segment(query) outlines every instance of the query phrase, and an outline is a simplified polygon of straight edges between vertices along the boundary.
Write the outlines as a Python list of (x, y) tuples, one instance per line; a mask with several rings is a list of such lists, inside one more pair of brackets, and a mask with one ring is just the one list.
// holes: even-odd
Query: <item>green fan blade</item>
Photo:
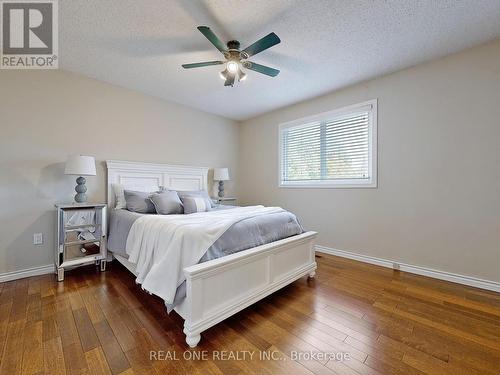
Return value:
[(280, 72), (279, 70), (262, 65), (256, 63), (250, 62), (249, 62), (244, 66), (248, 69), (267, 75), (273, 77), (277, 76)]
[(224, 86), (233, 86), (234, 84), (235, 79), (235, 75), (233, 74), (228, 74), (227, 77), (226, 82), (225, 80)]
[(187, 64), (183, 64), (182, 67), (186, 69), (202, 67), (214, 65), (220, 65), (225, 63), (222, 61), (210, 61), (208, 62), (204, 62)]
[(211, 30), (209, 27), (205, 26), (199, 26), (198, 29), (219, 51), (223, 53), (223, 52), (227, 51), (227, 47), (220, 40)]
[(248, 55), (248, 57), (255, 55), (281, 42), (278, 36), (273, 32), (257, 41), (242, 51), (244, 53)]

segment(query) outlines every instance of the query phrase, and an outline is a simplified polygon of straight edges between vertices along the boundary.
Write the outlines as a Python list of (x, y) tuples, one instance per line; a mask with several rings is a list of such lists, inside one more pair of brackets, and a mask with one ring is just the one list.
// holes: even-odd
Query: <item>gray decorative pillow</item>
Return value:
[(209, 196), (207, 191), (203, 190), (198, 190), (200, 191), (177, 191), (178, 195), (181, 200), (185, 197), (201, 197), (207, 200), (209, 204), (209, 207), (213, 207), (215, 206), (213, 202)]
[(134, 212), (147, 214), (148, 213), (156, 213), (155, 207), (149, 198), (152, 193), (148, 192), (143, 192), (127, 190), (124, 190), (126, 205), (127, 210)]
[(182, 203), (176, 191), (162, 191), (159, 193), (153, 193), (149, 198), (153, 204), (157, 213), (162, 215), (177, 214), (183, 214), (183, 208)]
[(189, 214), (199, 212), (205, 212), (211, 210), (211, 204), (208, 200), (203, 197), (199, 196), (184, 196), (181, 200), (183, 204), (184, 208), (184, 214)]

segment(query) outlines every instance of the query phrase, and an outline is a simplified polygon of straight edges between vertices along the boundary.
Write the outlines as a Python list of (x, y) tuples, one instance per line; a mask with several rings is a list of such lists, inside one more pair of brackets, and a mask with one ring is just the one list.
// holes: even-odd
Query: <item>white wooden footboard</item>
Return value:
[(306, 275), (313, 277), (317, 266), (314, 255), (314, 242), (317, 232), (307, 232), (302, 234), (260, 246), (234, 254), (185, 268), (186, 284), (186, 299), (174, 309), (185, 319), (184, 328), (187, 344), (191, 347), (195, 347), (201, 339), (200, 333), (205, 330), (277, 290)]

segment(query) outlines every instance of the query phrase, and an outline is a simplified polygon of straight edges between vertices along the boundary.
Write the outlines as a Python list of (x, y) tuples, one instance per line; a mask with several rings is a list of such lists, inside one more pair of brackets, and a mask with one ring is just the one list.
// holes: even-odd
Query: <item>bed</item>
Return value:
[[(285, 226), (286, 217), (276, 211), (271, 210), (269, 214), (275, 214), (277, 225), (281, 225), (279, 231), (289, 231), (285, 238), (212, 259), (209, 255), (203, 262), (180, 269), (185, 282), (177, 290), (175, 303), (169, 304), (184, 320), (184, 332), (187, 344), (191, 347), (196, 347), (203, 331), (281, 288), (304, 276), (314, 277), (316, 268), (314, 253), (314, 243), (316, 232), (293, 231), (292, 226)], [(112, 183), (120, 183), (125, 189), (148, 192), (158, 190), (160, 186), (173, 190), (207, 190), (207, 180), (208, 168), (200, 167), (108, 160), (107, 165), (107, 201), (110, 211), (116, 206)], [(123, 234), (118, 235), (118, 221), (122, 227), (131, 227), (135, 219), (132, 212), (111, 212), (110, 226), (111, 233), (108, 240), (111, 255), (139, 278), (141, 274), (140, 264), (130, 261), (122, 247), (126, 245)], [(232, 216), (231, 210), (221, 213), (206, 214), (221, 217)], [(242, 212), (251, 208), (235, 209), (234, 213)], [(262, 223), (257, 222), (254, 226), (262, 227)], [(267, 233), (272, 238), (273, 232)]]

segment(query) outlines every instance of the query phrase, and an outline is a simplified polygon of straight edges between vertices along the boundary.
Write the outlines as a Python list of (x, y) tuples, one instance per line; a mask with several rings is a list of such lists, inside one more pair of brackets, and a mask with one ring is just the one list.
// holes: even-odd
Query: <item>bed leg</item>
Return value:
[(315, 278), (316, 273), (315, 271), (311, 271), (308, 276), (309, 279), (311, 279)]
[(186, 342), (191, 348), (195, 348), (199, 342), (201, 338), (201, 335), (199, 334), (186, 334)]
[(199, 342), (201, 338), (201, 334), (196, 334), (190, 333), (188, 329), (184, 326), (183, 332), (186, 336), (186, 343), (192, 348), (196, 347)]

